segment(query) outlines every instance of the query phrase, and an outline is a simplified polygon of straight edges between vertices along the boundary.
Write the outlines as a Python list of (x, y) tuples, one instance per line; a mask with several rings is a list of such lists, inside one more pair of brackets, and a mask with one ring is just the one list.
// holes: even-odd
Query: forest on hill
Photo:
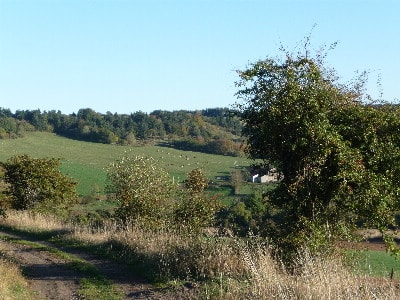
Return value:
[(171, 147), (210, 153), (236, 156), (243, 153), (241, 135), (242, 125), (234, 110), (226, 108), (216, 108), (193, 111), (180, 110), (171, 112), (159, 110), (154, 111), (149, 114), (141, 111), (129, 114), (120, 114), (108, 112), (105, 114), (99, 113), (90, 108), (81, 109), (76, 113), (64, 114), (60, 111), (18, 110), (14, 113), (9, 109), (0, 107), (0, 139), (5, 139), (22, 137), (32, 131), (52, 132), (65, 137), (78, 140), (110, 144), (134, 145), (152, 142), (160, 142)]

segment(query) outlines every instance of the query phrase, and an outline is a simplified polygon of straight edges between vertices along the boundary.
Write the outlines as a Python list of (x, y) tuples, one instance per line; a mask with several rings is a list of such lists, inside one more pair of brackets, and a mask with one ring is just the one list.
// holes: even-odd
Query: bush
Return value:
[(193, 169), (188, 175), (184, 183), (185, 190), (184, 188), (179, 195), (174, 212), (174, 220), (176, 225), (180, 228), (195, 232), (205, 227), (213, 225), (216, 213), (220, 207), (216, 197), (207, 197), (204, 192), (208, 185), (209, 180), (208, 180), (200, 169)]
[(242, 200), (233, 202), (230, 206), (221, 211), (218, 218), (220, 226), (233, 230), (235, 234), (242, 236), (246, 236), (250, 233), (260, 235), (265, 229), (265, 220), (267, 209), (267, 204), (264, 198), (261, 194), (254, 193), (243, 198)]
[(109, 182), (106, 189), (109, 195), (115, 198), (119, 205), (116, 211), (116, 216), (125, 223), (133, 220), (138, 221), (143, 225), (151, 227), (159, 227), (169, 219), (172, 205), (173, 185), (168, 173), (157, 165), (154, 159), (150, 157), (137, 156), (133, 157), (129, 156), (125, 156), (110, 165), (107, 176)]
[(1, 164), (4, 169), (4, 180), (7, 185), (7, 193), (12, 207), (19, 210), (34, 209), (46, 212), (55, 212), (60, 208), (66, 209), (70, 203), (77, 200), (76, 187), (76, 183), (70, 178), (62, 174), (59, 170), (60, 160), (53, 158), (33, 158), (26, 155), (18, 155), (12, 157), (5, 162)]

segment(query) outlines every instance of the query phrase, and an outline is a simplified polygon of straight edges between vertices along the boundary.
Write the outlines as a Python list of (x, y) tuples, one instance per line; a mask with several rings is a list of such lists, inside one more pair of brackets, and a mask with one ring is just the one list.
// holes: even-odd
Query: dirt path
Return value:
[(27, 246), (6, 242), (0, 239), (0, 249), (9, 257), (11, 257), (17, 261), (25, 271), (31, 289), (37, 293), (39, 299), (78, 299), (79, 280), (83, 278), (83, 275), (73, 271), (65, 265), (65, 261), (60, 260), (46, 252), (42, 251)]
[[(66, 261), (46, 251), (41, 250), (29, 245), (23, 245), (7, 241), (0, 239), (0, 250), (17, 261), (23, 268), (26, 272), (28, 281), (31, 289), (37, 293), (38, 299), (66, 300), (80, 300), (79, 293), (79, 281), (86, 275), (70, 268), (69, 268)], [(81, 252), (61, 248), (46, 242), (35, 241), (35, 243), (53, 247), (74, 255), (82, 259), (96, 267), (103, 275), (113, 283), (117, 290), (122, 291), (125, 295), (124, 299), (184, 299), (184, 293), (173, 294), (169, 291), (159, 289), (132, 274), (132, 271), (125, 265), (99, 258), (93, 255)], [(0, 231), (0, 235), (14, 238), (25, 239), (25, 237), (18, 236)]]

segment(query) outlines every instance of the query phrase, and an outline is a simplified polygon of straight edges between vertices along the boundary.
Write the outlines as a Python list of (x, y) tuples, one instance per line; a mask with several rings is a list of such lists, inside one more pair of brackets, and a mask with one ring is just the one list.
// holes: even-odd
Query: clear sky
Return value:
[(291, 0), (196, 0), (141, 0), (0, 0), (0, 107), (16, 110), (21, 109), (60, 110), (64, 113), (76, 112), (81, 108), (91, 108), (98, 112), (127, 113), (140, 111), (147, 112), (160, 109), (169, 111), (182, 109), (191, 110), (232, 106), (237, 100), (235, 83), (238, 79), (235, 70), (247, 68), (248, 64), (267, 57), (275, 57), (281, 44), (291, 50), (311, 32), (311, 45), (316, 49), (325, 44), (340, 43), (327, 57), (328, 65), (335, 68), (344, 81), (353, 77), (356, 71), (370, 71), (368, 91), (376, 99), (382, 91), (384, 100), (393, 101), (400, 98), (399, 81), (400, 59), (400, 1), (394, 0)]

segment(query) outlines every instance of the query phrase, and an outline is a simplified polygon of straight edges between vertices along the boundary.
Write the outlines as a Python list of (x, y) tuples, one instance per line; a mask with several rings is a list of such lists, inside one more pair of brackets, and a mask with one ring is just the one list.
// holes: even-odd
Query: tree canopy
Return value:
[[(282, 215), (271, 229), (282, 243), (294, 249), (306, 243), (320, 250), (337, 239), (346, 237), (355, 226), (361, 225), (378, 228), (384, 233), (389, 226), (395, 226), (395, 215), (399, 207), (399, 197), (400, 146), (398, 133), (400, 129), (399, 109), (394, 105), (373, 104), (363, 90), (366, 77), (361, 76), (349, 84), (340, 84), (334, 70), (326, 68), (323, 53), (317, 53), (314, 57), (310, 57), (310, 52), (306, 48), (304, 53), (291, 54), (284, 50), (282, 58), (270, 58), (256, 62), (243, 71), (239, 71), (238, 96), (242, 102), (238, 104), (239, 114), (244, 123), (243, 133), (248, 139), (248, 153), (251, 158), (264, 160), (265, 165), (273, 165), (284, 176), (279, 185), (269, 196), (270, 203), (281, 211)], [(386, 240), (390, 243), (390, 237), (385, 235)]]

